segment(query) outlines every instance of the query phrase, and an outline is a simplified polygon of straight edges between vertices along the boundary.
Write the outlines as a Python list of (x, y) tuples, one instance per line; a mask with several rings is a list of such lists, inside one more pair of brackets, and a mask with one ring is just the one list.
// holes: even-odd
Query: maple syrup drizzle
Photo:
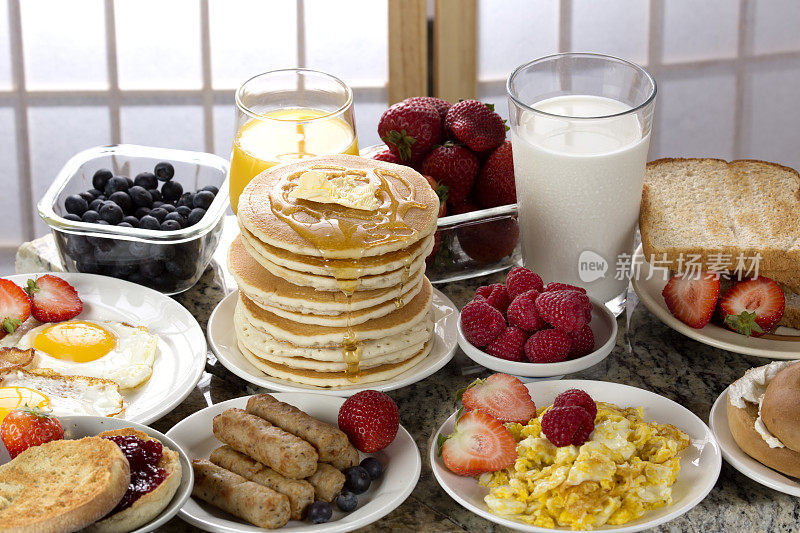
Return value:
[[(369, 172), (333, 165), (310, 165), (283, 178), (269, 194), (272, 213), (318, 249), (326, 269), (331, 273), (347, 300), (346, 313), (346, 330), (341, 346), (348, 380), (356, 383), (360, 378), (361, 343), (351, 324), (352, 313), (351, 306), (352, 295), (357, 290), (363, 270), (360, 265), (360, 259), (369, 248), (409, 240), (418, 232), (405, 223), (402, 219), (411, 208), (428, 209), (427, 205), (413, 200), (414, 190), (406, 180), (400, 176), (382, 169), (374, 169)], [(322, 170), (328, 177), (353, 176), (358, 181), (375, 184), (380, 205), (374, 212), (349, 208), (336, 204), (324, 204), (303, 200), (291, 200), (288, 195), (297, 185), (300, 175), (309, 170)], [(406, 252), (400, 292), (394, 303), (398, 309), (404, 305), (402, 294), (410, 273), (411, 256)], [(359, 249), (359, 259), (345, 260), (333, 257), (339, 249)], [(389, 176), (402, 184), (406, 191), (402, 192)]]

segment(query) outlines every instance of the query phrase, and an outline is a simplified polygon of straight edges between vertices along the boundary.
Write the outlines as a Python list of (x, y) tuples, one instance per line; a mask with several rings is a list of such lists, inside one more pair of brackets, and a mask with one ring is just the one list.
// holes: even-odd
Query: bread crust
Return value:
[[(172, 499), (181, 481), (182, 471), (178, 452), (167, 448), (162, 442), (162, 456), (158, 466), (166, 471), (166, 478), (152, 491), (143, 495), (129, 507), (89, 526), (85, 531), (108, 533), (123, 533), (134, 530), (151, 521), (165, 509)], [(117, 436), (134, 436), (142, 440), (157, 440), (140, 431), (130, 428), (101, 432), (98, 437)]]
[(730, 430), (736, 443), (746, 454), (765, 465), (788, 476), (800, 477), (800, 453), (787, 448), (770, 448), (753, 426), (758, 414), (758, 408), (756, 404), (746, 402), (746, 408), (739, 408), (733, 405), (728, 397), (727, 404), (727, 416)]
[(128, 462), (121, 450), (112, 442), (98, 437), (87, 437), (82, 439), (53, 441), (27, 449), (10, 462), (0, 466), (0, 501), (10, 502), (0, 509), (0, 524), (4, 533), (65, 533), (78, 530), (103, 517), (117, 505), (127, 489), (130, 479)]

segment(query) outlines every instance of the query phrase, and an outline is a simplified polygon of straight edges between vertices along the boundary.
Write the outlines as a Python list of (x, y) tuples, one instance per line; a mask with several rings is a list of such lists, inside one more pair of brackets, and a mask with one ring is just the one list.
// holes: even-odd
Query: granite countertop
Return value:
[[(740, 355), (713, 348), (692, 340), (667, 327), (646, 309), (631, 291), (626, 312), (618, 318), (619, 333), (613, 353), (598, 365), (569, 377), (617, 382), (653, 391), (684, 405), (706, 422), (711, 406), (721, 392), (749, 368), (766, 364), (765, 359)], [(487, 371), (464, 375), (461, 370), (472, 364), (459, 349), (453, 360), (435, 374), (417, 383), (389, 393), (399, 406), (401, 422), (414, 438), (421, 452), (423, 464), (420, 480), (410, 497), (395, 511), (361, 531), (459, 531), (482, 532), (511, 530), (478, 517), (460, 506), (441, 489), (432, 475), (427, 452), (432, 432), (457, 408), (454, 392), (479, 376), (490, 375)], [(767, 488), (745, 477), (723, 461), (721, 476), (713, 490), (701, 503), (684, 515), (651, 531), (692, 532), (721, 531), (737, 532), (768, 531), (797, 531), (800, 514), (800, 499)], [(206, 406), (261, 390), (235, 376), (222, 366), (209, 350), (207, 365), (198, 385), (182, 404), (151, 426), (165, 433), (177, 422)], [(204, 331), (209, 317), (215, 306), (235, 285), (222, 267), (225, 245), (236, 231), (235, 223), (228, 219), (220, 248), (211, 264), (195, 287), (175, 298), (195, 316)], [(16, 268), (18, 273), (60, 269), (51, 235), (23, 245), (18, 252)], [(460, 308), (469, 300), (479, 285), (504, 281), (505, 272), (437, 286)], [(195, 531), (194, 527), (176, 518), (159, 530), (169, 532)]]

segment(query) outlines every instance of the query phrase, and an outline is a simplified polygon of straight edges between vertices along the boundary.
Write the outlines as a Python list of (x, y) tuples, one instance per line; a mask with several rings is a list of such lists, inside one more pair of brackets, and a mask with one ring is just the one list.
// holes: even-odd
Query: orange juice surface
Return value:
[(329, 113), (320, 110), (304, 108), (290, 108), (272, 111), (264, 115), (265, 120), (253, 119), (243, 125), (236, 134), (233, 144), (230, 168), (230, 201), (234, 214), (237, 210), (239, 196), (249, 181), (259, 173), (277, 164), (310, 157), (340, 153), (358, 155), (358, 145), (352, 126), (341, 118), (314, 120)]

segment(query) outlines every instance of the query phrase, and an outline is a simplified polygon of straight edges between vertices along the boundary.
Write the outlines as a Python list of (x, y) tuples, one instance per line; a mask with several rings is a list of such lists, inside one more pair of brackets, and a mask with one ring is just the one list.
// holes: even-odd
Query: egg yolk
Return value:
[(50, 405), (49, 398), (40, 392), (36, 390), (25, 387), (0, 387), (0, 424), (7, 415), (12, 410), (26, 405), (30, 407), (36, 407), (42, 409), (46, 408)]
[(54, 358), (81, 363), (92, 361), (105, 355), (114, 348), (116, 344), (115, 335), (109, 330), (96, 324), (82, 321), (70, 321), (51, 325), (38, 334), (34, 340), (33, 347)]

